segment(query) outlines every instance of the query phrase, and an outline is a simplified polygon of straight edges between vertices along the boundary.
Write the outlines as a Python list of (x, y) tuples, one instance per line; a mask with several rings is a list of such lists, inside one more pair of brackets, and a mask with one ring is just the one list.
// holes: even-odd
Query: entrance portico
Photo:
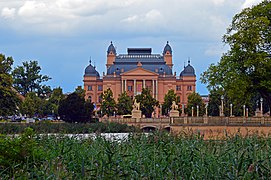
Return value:
[(158, 74), (152, 72), (144, 69), (140, 67), (137, 68), (132, 70), (124, 73), (120, 74), (121, 78), (121, 87), (122, 93), (126, 91), (128, 95), (133, 97), (139, 94), (141, 94), (143, 88), (147, 88), (150, 89), (153, 97), (154, 98), (158, 99)]

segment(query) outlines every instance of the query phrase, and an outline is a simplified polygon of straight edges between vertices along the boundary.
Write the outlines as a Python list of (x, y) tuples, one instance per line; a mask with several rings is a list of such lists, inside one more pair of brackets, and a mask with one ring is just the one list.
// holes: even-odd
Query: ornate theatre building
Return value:
[(189, 94), (195, 91), (196, 85), (195, 86), (196, 77), (194, 68), (190, 65), (190, 61), (188, 61), (188, 65), (184, 67), (183, 71), (177, 77), (172, 71), (173, 66), (172, 55), (172, 49), (168, 42), (165, 46), (162, 54), (152, 54), (152, 48), (127, 48), (127, 54), (117, 54), (117, 53), (112, 41), (107, 50), (107, 65), (106, 63), (107, 72), (102, 77), (91, 63), (86, 67), (84, 77), (84, 89), (86, 92), (86, 98), (88, 98), (99, 107), (101, 100), (100, 96), (104, 90), (110, 88), (116, 101), (120, 93), (126, 92), (132, 98), (136, 95), (141, 93), (143, 88), (148, 88), (151, 90), (152, 96), (158, 100), (161, 105), (164, 101), (164, 97), (168, 90), (173, 89), (180, 98), (180, 104), (187, 105), (187, 98)]

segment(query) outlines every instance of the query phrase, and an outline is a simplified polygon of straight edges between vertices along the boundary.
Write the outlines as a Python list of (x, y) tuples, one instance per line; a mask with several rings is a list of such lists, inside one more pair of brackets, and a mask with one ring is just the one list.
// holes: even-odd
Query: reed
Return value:
[[(183, 134), (179, 136), (172, 136), (166, 133), (158, 132), (151, 134), (145, 134), (131, 133), (127, 138), (120, 140), (107, 140), (100, 135), (96, 138), (82, 139), (78, 137), (68, 137), (63, 135), (53, 136), (38, 136), (28, 129), (25, 133), (18, 137), (1, 136), (0, 143), (1, 152), (5, 151), (5, 156), (0, 155), (0, 177), (3, 179), (27, 179), (31, 178), (36, 179), (268, 179), (271, 175), (271, 138), (255, 135), (243, 137), (238, 135), (228, 137), (222, 140), (204, 140), (201, 136), (193, 134)], [(1, 148), (4, 144), (6, 148)], [(24, 143), (23, 146), (18, 145)], [(21, 152), (24, 148), (25, 152)]]

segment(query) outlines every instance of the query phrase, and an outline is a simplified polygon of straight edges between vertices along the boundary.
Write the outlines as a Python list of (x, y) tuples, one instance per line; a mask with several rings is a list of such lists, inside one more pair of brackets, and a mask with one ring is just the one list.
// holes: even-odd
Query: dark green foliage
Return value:
[(193, 93), (188, 96), (188, 102), (186, 110), (186, 112), (190, 117), (192, 114), (192, 106), (194, 109), (194, 116), (196, 116), (197, 110), (197, 106), (199, 106), (199, 116), (200, 116), (204, 115), (205, 111), (205, 106), (201, 97), (198, 93), (193, 92)]
[(116, 103), (113, 97), (113, 93), (111, 89), (109, 87), (107, 90), (102, 93), (101, 98), (102, 96), (101, 110), (103, 115), (112, 116), (114, 115), (114, 112), (116, 112)]
[(102, 123), (98, 122), (92, 123), (52, 123), (48, 121), (40, 121), (42, 122), (26, 124), (22, 123), (0, 123), (0, 134), (19, 134), (24, 132), (25, 128), (29, 127), (39, 134), (50, 133), (63, 133), (73, 134), (92, 133), (119, 133), (136, 132), (140, 130), (132, 126), (129, 126), (125, 124), (121, 124), (112, 122)]
[(58, 88), (53, 89), (52, 93), (49, 99), (50, 111), (51, 109), (52, 114), (56, 115), (57, 116), (59, 115), (58, 110), (60, 102), (64, 99), (64, 94), (63, 96), (62, 88), (58, 87)]
[[(203, 140), (201, 136), (190, 134), (184, 134), (178, 137), (174, 137), (167, 134), (159, 133), (152, 134), (130, 134), (129, 137), (119, 140), (108, 140), (101, 136), (97, 136), (95, 139), (91, 138), (84, 139), (79, 136), (72, 137), (62, 136), (38, 136), (24, 143), (25, 146), (39, 149), (38, 158), (31, 158), (27, 155), (27, 161), (18, 158), (8, 158), (6, 155), (2, 160), (9, 160), (9, 165), (0, 171), (0, 176), (4, 179), (48, 179), (52, 178), (57, 179), (268, 179), (271, 175), (271, 163), (270, 159), (271, 153), (271, 137), (249, 136), (244, 138), (238, 135), (222, 140)], [(18, 140), (10, 138), (9, 141), (5, 141), (4, 144), (9, 144), (8, 149), (18, 149), (16, 145)], [(17, 166), (18, 162), (25, 162)], [(37, 154), (30, 151), (30, 154)]]
[(10, 73), (12, 64), (13, 64), (13, 60), (12, 57), (7, 57), (7, 58), (2, 54), (0, 54), (0, 108), (0, 115), (2, 116), (15, 114), (17, 110), (17, 106), (20, 104), (20, 100), (14, 89), (12, 88), (12, 84), (13, 82), (12, 77)]
[[(258, 5), (251, 8), (243, 9), (241, 13), (235, 15), (224, 37), (224, 43), (229, 44), (230, 50), (222, 56), (220, 61), (217, 65), (213, 64), (202, 74), (201, 81), (208, 85), (209, 90), (217, 90), (221, 88), (226, 92), (228, 97), (235, 107), (237, 107), (241, 104), (251, 108), (251, 100), (259, 94), (271, 108), (271, 50), (271, 12), (270, 14), (271, 4), (270, 0), (265, 0)], [(255, 104), (254, 100), (253, 104)]]
[(140, 102), (140, 111), (141, 109), (143, 116), (144, 114), (146, 118), (150, 118), (151, 117), (154, 110), (154, 107), (159, 105), (159, 101), (158, 101), (154, 98), (152, 96), (149, 89), (145, 88), (143, 88), (141, 94), (135, 96), (135, 100), (136, 98), (137, 102)]
[(133, 103), (131, 97), (128, 96), (126, 92), (123, 93), (119, 96), (117, 106), (116, 104), (117, 112), (120, 115), (131, 114), (132, 108)]
[(58, 112), (61, 118), (62, 119), (67, 122), (90, 122), (92, 118), (92, 113), (94, 108), (93, 103), (86, 101), (82, 95), (75, 92), (74, 92), (61, 101), (59, 107)]
[(41, 68), (38, 64), (38, 62), (36, 61), (31, 61), (27, 62), (27, 61), (22, 63), (24, 64), (15, 68), (12, 73), (14, 81), (13, 84), (16, 90), (25, 96), (27, 93), (31, 92), (35, 92), (40, 97), (44, 97), (51, 93), (51, 91), (50, 87), (42, 84), (42, 83), (47, 81), (51, 79), (51, 78), (46, 75), (42, 75), (40, 74)]
[(38, 140), (34, 138), (34, 133), (32, 129), (30, 128), (26, 128), (23, 134), (19, 137), (10, 137), (0, 136), (0, 177), (5, 177), (5, 174), (12, 174), (17, 172), (25, 168), (25, 163), (27, 163), (28, 168), (40, 167), (40, 163), (46, 158), (43, 157), (44, 153), (39, 147)]
[(171, 110), (172, 102), (175, 101), (177, 105), (179, 103), (179, 99), (177, 99), (177, 96), (173, 89), (172, 89), (170, 90), (169, 90), (167, 94), (166, 94), (164, 98), (164, 102), (162, 106), (162, 111), (163, 115), (168, 115), (169, 111)]

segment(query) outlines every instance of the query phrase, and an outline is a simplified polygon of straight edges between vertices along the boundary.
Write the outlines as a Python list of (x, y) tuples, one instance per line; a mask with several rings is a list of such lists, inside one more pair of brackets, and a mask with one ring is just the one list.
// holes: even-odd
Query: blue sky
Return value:
[(83, 84), (84, 69), (89, 63), (90, 56), (100, 74), (106, 71), (106, 54), (107, 48), (112, 40), (119, 54), (126, 53), (127, 47), (151, 47), (154, 53), (161, 53), (168, 40), (173, 50), (174, 71), (179, 75), (185, 63), (189, 57), (196, 71), (197, 79), (197, 91), (201, 94), (208, 94), (206, 87), (199, 82), (200, 74), (207, 69), (210, 64), (218, 62), (223, 52), (227, 52), (227, 47), (222, 42), (222, 37), (230, 23), (233, 16), (244, 8), (257, 4), (261, 0), (166, 0), (52, 0), (0, 0), (0, 53), (13, 57), (15, 61), (14, 66), (22, 65), (22, 61), (37, 60), (42, 68), (42, 74), (46, 74), (52, 78), (47, 84), (53, 88), (61, 86), (65, 92), (72, 92), (78, 86)]

